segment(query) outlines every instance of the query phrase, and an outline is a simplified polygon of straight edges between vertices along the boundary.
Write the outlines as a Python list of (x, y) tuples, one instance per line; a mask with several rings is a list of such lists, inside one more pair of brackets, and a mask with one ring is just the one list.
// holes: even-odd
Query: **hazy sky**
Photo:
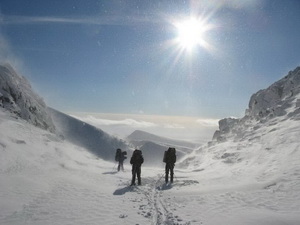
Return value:
[(300, 0), (202, 0), (195, 1), (115, 0), (0, 0), (0, 40), (1, 60), (9, 60), (16, 65), (22, 74), (28, 78), (37, 92), (44, 98), (48, 105), (65, 112), (86, 112), (186, 116), (206, 118), (222, 118), (231, 116), (242, 117), (252, 94), (276, 81), (300, 64)]

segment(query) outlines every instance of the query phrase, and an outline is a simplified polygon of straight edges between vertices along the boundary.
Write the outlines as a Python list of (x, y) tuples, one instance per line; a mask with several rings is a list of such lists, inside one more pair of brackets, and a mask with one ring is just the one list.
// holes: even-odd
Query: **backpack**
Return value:
[(167, 157), (167, 151), (164, 152), (163, 162), (166, 163)]
[(137, 150), (137, 149), (133, 152), (130, 162), (132, 164), (142, 164), (144, 161), (141, 150)]
[(121, 149), (117, 149), (116, 152), (115, 157), (115, 161), (119, 161), (121, 156)]
[(169, 148), (166, 152), (165, 150), (163, 161), (165, 163), (170, 163), (174, 164), (176, 161), (176, 149), (174, 148)]
[(127, 152), (125, 151), (121, 153), (121, 155), (123, 160), (127, 159)]

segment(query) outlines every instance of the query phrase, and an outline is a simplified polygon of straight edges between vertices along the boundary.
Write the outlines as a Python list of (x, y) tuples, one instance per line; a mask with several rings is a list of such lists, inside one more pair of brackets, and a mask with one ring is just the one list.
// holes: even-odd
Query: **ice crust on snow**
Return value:
[(28, 81), (23, 76), (19, 76), (13, 68), (8, 64), (0, 65), (0, 102), (1, 106), (25, 120), (38, 127), (54, 132), (54, 126), (51, 118), (48, 113), (46, 104), (44, 103), (43, 99), (39, 97), (36, 93), (34, 93)]

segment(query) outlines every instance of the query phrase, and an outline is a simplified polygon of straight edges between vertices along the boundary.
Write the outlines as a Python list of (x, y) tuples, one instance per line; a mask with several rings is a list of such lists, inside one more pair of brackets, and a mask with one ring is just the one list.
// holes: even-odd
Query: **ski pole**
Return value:
[(160, 182), (160, 181), (164, 176), (164, 174), (162, 174), (156, 183)]
[(115, 161), (115, 163), (112, 170), (114, 171), (117, 163)]
[(173, 175), (176, 181), (178, 181), (177, 176), (176, 178), (175, 173), (173, 173)]

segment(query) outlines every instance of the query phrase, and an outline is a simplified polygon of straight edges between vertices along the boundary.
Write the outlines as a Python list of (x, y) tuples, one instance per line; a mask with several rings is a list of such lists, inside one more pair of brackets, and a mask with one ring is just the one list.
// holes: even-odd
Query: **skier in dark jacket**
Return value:
[(169, 174), (170, 172), (170, 182), (173, 183), (174, 169), (175, 164), (176, 160), (176, 152), (175, 148), (169, 148), (167, 149), (169, 150), (165, 151), (163, 161), (164, 162), (166, 163), (165, 170), (165, 182), (168, 183)]
[(118, 163), (118, 170), (119, 172), (122, 168), (122, 171), (124, 171), (124, 167), (123, 164), (125, 159), (127, 159), (126, 154), (127, 156), (127, 152), (125, 150), (123, 153), (121, 149), (118, 149), (116, 150), (115, 159)]
[(137, 150), (136, 148), (133, 153), (130, 162), (131, 165), (132, 163), (132, 177), (131, 186), (136, 185), (135, 183), (136, 177), (137, 175), (138, 181), (138, 185), (141, 185), (141, 165), (143, 164), (144, 160), (141, 150)]

